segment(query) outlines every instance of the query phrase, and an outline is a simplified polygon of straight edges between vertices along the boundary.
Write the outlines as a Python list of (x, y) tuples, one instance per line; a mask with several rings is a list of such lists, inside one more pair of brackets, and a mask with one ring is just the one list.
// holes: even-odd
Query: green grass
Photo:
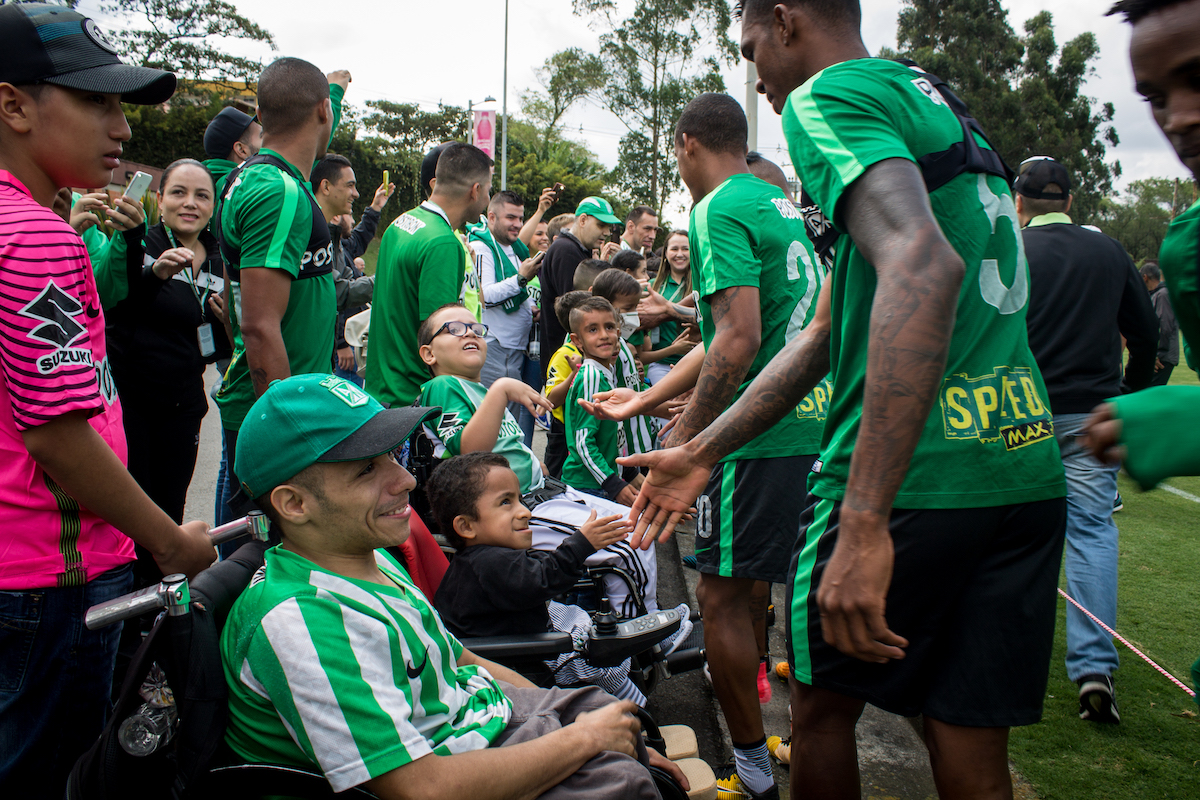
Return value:
[(365, 272), (366, 275), (375, 275), (380, 242), (380, 238), (377, 237), (372, 239), (367, 249), (362, 256), (366, 265)]
[[(1044, 800), (1196, 798), (1200, 795), (1200, 719), (1196, 702), (1120, 644), (1121, 666), (1115, 676), (1122, 721), (1119, 726), (1095, 725), (1078, 720), (1077, 689), (1065, 675), (1065, 600), (1060, 599), (1056, 639), (1043, 723), (1013, 731), (1010, 752), (1017, 770), (1030, 781)], [(1120, 537), (1118, 632), (1169, 671), (1191, 686), (1190, 666), (1200, 654), (1200, 542), (1197, 537), (1200, 504), (1162, 491), (1141, 492), (1122, 474), (1119, 484), (1126, 508), (1116, 516)], [(1173, 372), (1171, 385), (1197, 385), (1196, 375), (1181, 365)], [(1170, 484), (1200, 497), (1200, 477), (1170, 479)]]

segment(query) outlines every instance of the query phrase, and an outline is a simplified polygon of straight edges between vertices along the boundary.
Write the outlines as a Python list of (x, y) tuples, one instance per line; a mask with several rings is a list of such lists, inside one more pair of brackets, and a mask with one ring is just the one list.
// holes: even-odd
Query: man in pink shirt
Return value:
[[(178, 526), (144, 494), (125, 469), (126, 451), (120, 408), (106, 354), (103, 316), (86, 250), (76, 232), (49, 209), (59, 188), (106, 186), (130, 132), (119, 103), (162, 103), (175, 91), (171, 73), (120, 64), (113, 47), (91, 20), (63, 6), (32, 4), (0, 5), (0, 797), (61, 796), (70, 767), (101, 731), (106, 713), (120, 626), (89, 633), (82, 622), (88, 606), (120, 595), (130, 584), (135, 541), (148, 549), (164, 572), (193, 575), (215, 559), (203, 521)], [(136, 200), (122, 199), (110, 214), (128, 225), (141, 224), (142, 211)]]

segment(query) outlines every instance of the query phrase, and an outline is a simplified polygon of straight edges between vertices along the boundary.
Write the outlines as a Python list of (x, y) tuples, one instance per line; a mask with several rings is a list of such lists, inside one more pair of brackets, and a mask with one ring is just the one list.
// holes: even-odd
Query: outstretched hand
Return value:
[(631, 530), (633, 526), (625, 516), (619, 514), (598, 518), (598, 512), (593, 508), (587, 521), (581, 525), (580, 530), (583, 535), (596, 550), (600, 550), (625, 539)]
[(817, 598), (824, 640), (844, 653), (861, 660), (881, 664), (891, 660), (904, 658), (908, 641), (889, 629), (885, 618), (886, 596), (891, 582), (894, 559), (894, 549), (886, 518), (874, 523), (854, 520), (851, 515), (843, 513), (840, 525), (839, 540), (821, 578)]
[(1111, 403), (1103, 403), (1095, 408), (1085, 424), (1084, 433), (1086, 447), (1096, 459), (1106, 463), (1118, 463), (1124, 458), (1124, 448), (1121, 444), (1122, 424), (1115, 416), (1115, 406)]
[(536, 417), (553, 409), (553, 405), (551, 401), (536, 390), (521, 381), (509, 378), (503, 378), (495, 383), (503, 382), (501, 387), (505, 394), (507, 403), (519, 403), (527, 409), (532, 415)]
[(648, 549), (655, 540), (665, 542), (685, 515), (692, 511), (693, 504), (706, 487), (712, 467), (699, 461), (685, 447), (668, 449), (632, 455), (616, 460), (622, 466), (650, 467), (650, 471), (646, 477), (630, 512), (630, 520), (636, 523), (630, 542), (635, 548)]
[(606, 420), (620, 421), (627, 420), (641, 413), (639, 402), (639, 393), (626, 387), (620, 387), (615, 389), (594, 394), (590, 401), (580, 398), (577, 403), (586, 411), (599, 419)]

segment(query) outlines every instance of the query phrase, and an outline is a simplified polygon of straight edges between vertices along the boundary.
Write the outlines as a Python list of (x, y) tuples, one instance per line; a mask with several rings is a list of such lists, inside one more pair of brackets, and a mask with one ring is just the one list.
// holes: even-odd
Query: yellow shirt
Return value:
[[(567, 358), (571, 356), (580, 357), (579, 352), (569, 339), (555, 352), (549, 364), (546, 384), (543, 393), (548, 396), (553, 389), (570, 378), (573, 372)], [(551, 413), (559, 422), (565, 424), (563, 407), (561, 405), (554, 408)]]

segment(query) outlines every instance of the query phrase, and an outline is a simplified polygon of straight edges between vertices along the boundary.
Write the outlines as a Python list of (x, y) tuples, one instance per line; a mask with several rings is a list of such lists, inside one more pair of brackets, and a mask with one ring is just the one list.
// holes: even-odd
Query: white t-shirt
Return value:
[[(496, 273), (492, 251), (485, 243), (476, 241), (470, 244), (473, 252), (476, 275), (480, 288), (483, 308), (481, 321), (489, 327), (489, 337), (494, 337), (501, 346), (510, 350), (526, 350), (532, 326), (534, 305), (532, 299), (527, 299), (516, 312), (509, 314), (502, 307), (503, 302), (519, 293), (520, 289), (516, 274), (502, 281), (496, 281)], [(519, 263), (511, 245), (500, 245), (501, 252), (517, 267)]]

